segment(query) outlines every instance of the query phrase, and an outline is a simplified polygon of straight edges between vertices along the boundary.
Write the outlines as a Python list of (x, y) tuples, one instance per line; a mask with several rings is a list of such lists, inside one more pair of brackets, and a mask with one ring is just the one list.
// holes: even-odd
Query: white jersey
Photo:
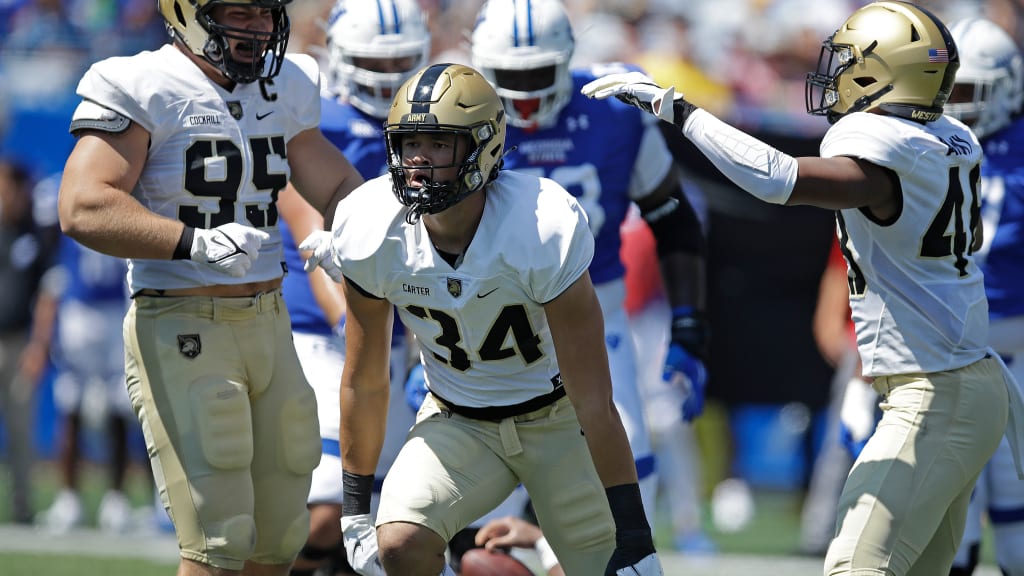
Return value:
[(419, 342), (428, 387), (445, 400), (466, 407), (509, 406), (550, 392), (560, 383), (559, 370), (543, 304), (555, 299), (585, 273), (593, 255), (594, 241), (585, 214), (576, 200), (554, 181), (504, 170), (485, 190), (486, 200), (481, 221), (460, 265), (453, 269), (434, 249), (422, 220), (411, 226), (404, 221), (407, 210), (393, 195), (390, 176), (381, 176), (364, 184), (340, 203), (334, 223), (335, 249), (346, 278), (370, 295), (393, 302), (405, 326), (414, 333)]
[(146, 163), (132, 195), (149, 210), (197, 228), (211, 228), (234, 221), (265, 230), (272, 238), (261, 246), (259, 257), (244, 277), (236, 278), (187, 260), (129, 259), (129, 287), (133, 294), (143, 288), (174, 289), (217, 284), (247, 283), (267, 280), (283, 276), (283, 258), (275, 200), (290, 178), (285, 145), (299, 132), (318, 126), (320, 117), (319, 76), (317, 64), (310, 56), (288, 54), (278, 76), (272, 81), (237, 85), (230, 91), (218, 86), (178, 49), (169, 44), (156, 51), (106, 59), (93, 65), (78, 84), (77, 92), (83, 99), (75, 113), (75, 121), (97, 119), (103, 108), (113, 110), (145, 128), (151, 137)]
[(983, 276), (971, 252), (978, 215), (981, 148), (974, 134), (956, 119), (945, 117), (924, 125), (895, 117), (856, 112), (842, 118), (826, 134), (821, 145), (821, 157), (846, 156), (860, 158), (893, 171), (899, 178), (902, 205), (894, 219), (882, 223), (861, 209), (847, 209), (837, 212), (839, 242), (847, 259), (852, 313), (865, 376), (944, 371), (962, 367), (985, 357), (988, 315)]

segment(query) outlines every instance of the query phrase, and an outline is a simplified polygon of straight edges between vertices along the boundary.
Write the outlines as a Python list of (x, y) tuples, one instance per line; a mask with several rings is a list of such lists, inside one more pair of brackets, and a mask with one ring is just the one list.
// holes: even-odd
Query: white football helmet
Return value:
[(1012, 39), (1000, 26), (989, 20), (981, 18), (968, 18), (952, 24), (950, 31), (960, 51), (960, 67), (957, 73), (952, 94), (945, 107), (945, 113), (954, 116), (972, 127), (978, 137), (989, 135), (1008, 125), (1024, 104), (1024, 59)]
[(328, 65), (327, 88), (332, 92), (345, 98), (361, 111), (380, 119), (387, 117), (395, 93), (404, 82), (427, 63), (431, 41), (424, 14), (416, 0), (338, 0), (330, 13), (327, 30)]
[(560, 0), (489, 0), (480, 10), (471, 38), (471, 62), (495, 88), (501, 99), (511, 125), (519, 127), (532, 127), (549, 124), (569, 101), (573, 90), (569, 66), (575, 45), (570, 21)]

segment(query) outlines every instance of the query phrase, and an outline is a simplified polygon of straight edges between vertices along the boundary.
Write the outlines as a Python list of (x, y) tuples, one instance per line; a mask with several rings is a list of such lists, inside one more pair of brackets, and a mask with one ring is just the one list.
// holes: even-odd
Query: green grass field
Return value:
[(143, 560), (114, 558), (94, 558), (78, 555), (54, 555), (11, 553), (0, 553), (0, 575), (5, 576), (165, 576), (175, 574), (176, 564), (167, 562), (161, 563)]

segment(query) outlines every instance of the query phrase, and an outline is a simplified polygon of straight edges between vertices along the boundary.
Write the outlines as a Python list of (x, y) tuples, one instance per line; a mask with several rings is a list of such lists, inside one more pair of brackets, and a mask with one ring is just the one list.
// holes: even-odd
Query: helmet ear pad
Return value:
[[(163, 17), (171, 35), (191, 52), (216, 68), (230, 80), (242, 84), (271, 79), (279, 73), (284, 60), (290, 33), (290, 23), (286, 7), (292, 0), (158, 0), (158, 9)], [(269, 32), (249, 30), (220, 23), (213, 16), (214, 9), (220, 5), (245, 6), (272, 10), (273, 29)], [(231, 39), (257, 48), (257, 56), (248, 58), (236, 58), (232, 56)]]
[[(456, 64), (436, 64), (423, 69), (403, 84), (395, 98), (385, 125), (385, 135), (388, 151), (388, 164), (394, 192), (401, 203), (411, 208), (410, 216), (413, 220), (423, 214), (433, 214), (444, 210), (471, 194), (481, 190), (500, 173), (504, 151), (506, 131), (506, 114), (494, 89), (479, 72), (469, 67)], [(459, 144), (455, 148), (466, 152), (462, 158), (453, 158), (453, 165), (404, 166), (401, 145), (404, 137), (418, 133), (453, 134)], [(457, 167), (457, 173), (453, 181), (439, 182), (432, 179), (424, 186), (413, 188), (409, 186), (407, 170), (414, 168), (418, 171), (430, 169), (432, 174), (439, 169)]]
[(946, 26), (926, 9), (906, 2), (878, 1), (867, 5), (854, 12), (823, 45), (817, 71), (807, 76), (807, 105), (809, 114), (827, 115), (831, 123), (851, 112), (879, 110), (916, 121), (929, 122), (941, 117), (944, 105), (951, 91), (959, 61), (957, 48)]

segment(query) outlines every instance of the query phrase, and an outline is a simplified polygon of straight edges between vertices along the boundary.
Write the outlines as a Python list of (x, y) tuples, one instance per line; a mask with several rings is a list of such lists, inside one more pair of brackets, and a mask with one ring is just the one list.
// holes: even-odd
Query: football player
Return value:
[[(1010, 36), (994, 22), (980, 18), (967, 18), (951, 25), (950, 30), (960, 52), (960, 66), (946, 112), (969, 125), (981, 141), (985, 157), (982, 167), (981, 218), (987, 235), (978, 256), (985, 280), (990, 322), (989, 343), (1005, 360), (1019, 383), (1024, 380), (1024, 184), (1021, 180), (1024, 165), (1019, 158), (1024, 142), (1024, 124), (1020, 116), (1024, 93), (1024, 59)], [(982, 513), (987, 514), (995, 540), (996, 559), (1003, 573), (1009, 576), (1024, 576), (1024, 484), (1017, 478), (1010, 444), (1004, 439), (982, 472), (969, 508), (967, 530), (950, 576), (965, 576), (972, 573), (978, 561)]]
[(629, 436), (648, 514), (652, 516), (657, 484), (654, 455), (638, 382), (639, 375), (629, 322), (625, 307), (625, 268), (620, 256), (620, 229), (634, 201), (657, 238), (658, 252), (672, 310), (672, 337), (666, 365), (666, 381), (677, 377), (680, 385), (690, 391), (679, 410), (687, 422), (701, 413), (707, 375), (703, 362), (706, 346), (707, 327), (703, 315), (703, 238), (697, 217), (682, 191), (679, 171), (654, 119), (614, 100), (596, 101), (583, 97), (578, 89), (601, 74), (626, 70), (621, 65), (570, 70), (575, 45), (573, 33), (565, 8), (559, 0), (490, 0), (480, 9), (471, 38), (472, 63), (496, 89), (508, 118), (506, 168), (552, 179), (575, 196), (586, 211), (595, 241), (595, 256), (589, 268), (601, 305), (615, 400)]
[(159, 0), (159, 10), (168, 26), (172, 41), (158, 50), (96, 62), (83, 77), (76, 92), (83, 98), (72, 118), (71, 131), (79, 138), (66, 164), (59, 199), (60, 226), (69, 236), (98, 251), (129, 259), (128, 283), (133, 299), (124, 323), (127, 389), (145, 436), (159, 492), (174, 524), (180, 548), (179, 574), (286, 574), (307, 537), (310, 519), (306, 505), (312, 471), (320, 460), (316, 400), (297, 359), (281, 290), (284, 271), (276, 199), (290, 179), (310, 204), (331, 220), (337, 203), (363, 180), (349, 162), (320, 132), (319, 70), (311, 56), (285, 54), (290, 28), (286, 0)]
[(983, 277), (973, 252), (981, 245), (979, 180), (982, 151), (977, 138), (962, 122), (942, 114), (960, 61), (957, 47), (945, 25), (927, 10), (906, 2), (881, 1), (859, 8), (823, 43), (817, 71), (807, 76), (807, 112), (825, 116), (833, 124), (822, 140), (820, 157), (793, 157), (737, 130), (638, 73), (608, 76), (583, 87), (584, 94), (600, 98), (615, 96), (675, 125), (725, 176), (760, 200), (785, 205), (807, 204), (836, 210), (840, 246), (847, 261), (851, 305), (863, 373), (884, 398), (882, 419), (854, 464), (840, 498), (836, 532), (825, 558), (825, 574), (948, 574), (964, 529), (967, 507), (975, 481), (1011, 422), (1010, 437), (1016, 447), (1024, 403), (1011, 375), (987, 345), (987, 306)]
[[(40, 523), (49, 530), (62, 534), (84, 521), (79, 478), (83, 432), (86, 427), (100, 427), (109, 451), (107, 466), (109, 486), (101, 501), (97, 516), (100, 528), (114, 532), (129, 530), (132, 510), (123, 488), (129, 461), (129, 426), (132, 416), (131, 406), (124, 388), (124, 354), (121, 335), (121, 324), (126, 308), (125, 280), (127, 268), (123, 260), (84, 247), (66, 236), (60, 236), (57, 263), (45, 275), (34, 308), (34, 329), (30, 347), (39, 347), (38, 353), (42, 358), (53, 357), (59, 373), (53, 383), (55, 404), (62, 419), (59, 455), (62, 486), (50, 507), (40, 515)], [(56, 183), (47, 178), (40, 186), (51, 186), (56, 197)]]
[[(444, 563), (445, 545), (456, 533), (503, 501), (520, 482), (526, 487), (548, 540), (568, 575), (661, 574), (626, 435), (612, 398), (601, 309), (587, 270), (593, 253), (593, 236), (581, 205), (555, 181), (500, 169), (505, 148), (506, 114), (495, 91), (481, 74), (466, 66), (439, 63), (421, 70), (400, 89), (385, 126), (389, 174), (368, 182), (339, 206), (332, 234), (316, 234), (305, 242), (314, 252), (309, 263), (322, 263), (345, 283), (347, 356), (341, 387), (341, 447), (344, 476), (343, 528), (346, 544), (364, 555), (353, 567), (371, 574), (380, 544), (379, 559), (387, 573), (416, 576), (451, 572)], [(370, 514), (370, 495), (383, 439), (388, 398), (388, 360), (393, 308), (416, 337), (429, 390), (403, 448), (385, 478), (374, 532)]]
[[(375, 2), (340, 0), (332, 7), (327, 23), (327, 64), (321, 100), (321, 132), (340, 149), (366, 179), (385, 174), (388, 165), (382, 127), (394, 95), (402, 83), (425, 64), (431, 42), (424, 15), (416, 0), (381, 0)], [(322, 451), (320, 465), (314, 470), (309, 502), (311, 514), (310, 536), (290, 575), (312, 574), (318, 566), (336, 561), (339, 569), (346, 570), (340, 528), (342, 489), (338, 428), (340, 420), (338, 398), (344, 355), (345, 302), (339, 285), (330, 280), (321, 269), (304, 274), (303, 259), (296, 244), (324, 225), (322, 217), (289, 186), (280, 198), (282, 240), (289, 271), (282, 288), (289, 311), (297, 354), (317, 397)], [(378, 487), (413, 422), (414, 413), (405, 405), (402, 387), (407, 369), (404, 333), (396, 321), (392, 345), (392, 382), (399, 387), (391, 396), (385, 445), (376, 474)]]

